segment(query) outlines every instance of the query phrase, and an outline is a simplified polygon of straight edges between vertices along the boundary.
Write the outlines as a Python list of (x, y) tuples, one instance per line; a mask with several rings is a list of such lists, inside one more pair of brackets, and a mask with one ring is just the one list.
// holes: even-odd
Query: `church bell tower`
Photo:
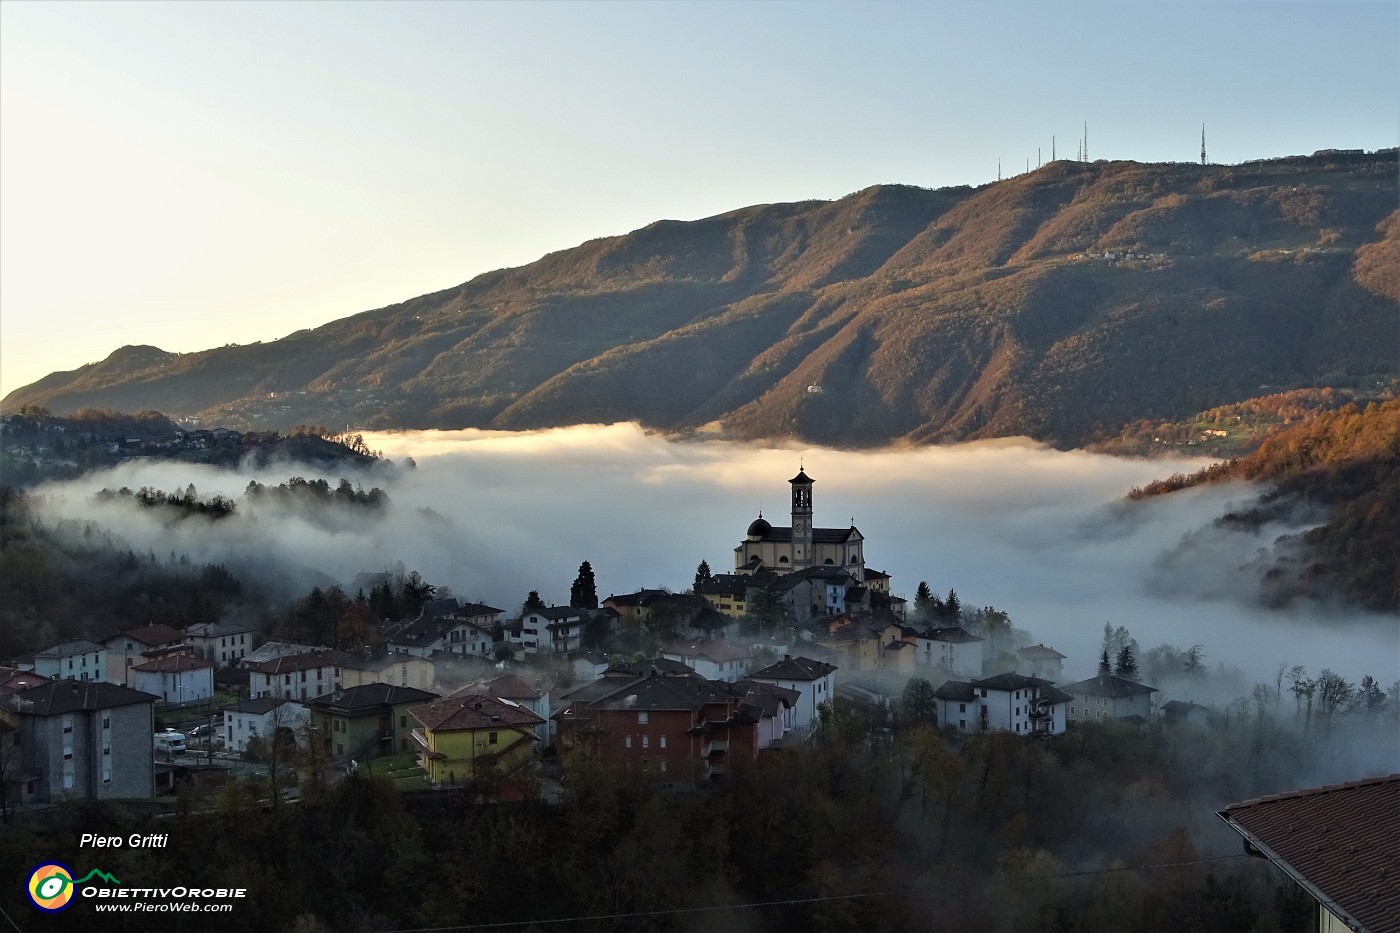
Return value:
[(800, 468), (799, 474), (790, 480), (791, 494), (792, 568), (798, 570), (809, 567), (812, 559), (813, 525), (812, 489), (814, 481), (805, 474), (805, 470)]

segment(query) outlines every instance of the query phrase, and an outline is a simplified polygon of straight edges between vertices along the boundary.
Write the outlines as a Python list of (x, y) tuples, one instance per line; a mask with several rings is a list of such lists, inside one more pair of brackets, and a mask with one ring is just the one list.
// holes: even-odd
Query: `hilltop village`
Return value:
[(913, 607), (890, 592), (890, 576), (868, 565), (861, 530), (816, 526), (815, 480), (802, 469), (789, 480), (790, 524), (777, 527), (759, 514), (733, 549), (733, 572), (714, 573), (702, 562), (689, 592), (648, 589), (598, 599), (591, 566), (582, 563), (567, 606), (547, 606), (533, 592), (519, 611), (440, 597), (415, 574), (363, 573), (349, 584), (377, 627), (379, 650), (351, 653), (331, 645), (270, 640), (248, 625), (218, 620), (177, 628), (159, 623), (118, 631), (99, 641), (70, 640), (9, 661), (0, 687), (9, 753), (3, 758), (6, 808), (44, 807), (70, 797), (146, 799), (253, 775), (290, 795), (311, 768), (317, 781), (386, 760), (405, 787), (430, 790), (477, 786), (505, 798), (560, 790), (550, 777), (560, 756), (580, 748), (627, 769), (649, 769), (668, 785), (698, 787), (721, 781), (737, 762), (814, 740), (838, 696), (892, 718), (902, 711), (940, 728), (968, 734), (1003, 731), (1028, 741), (1061, 736), (1072, 723), (1112, 718), (1144, 729), (1155, 722), (1205, 720), (1206, 709), (1184, 702), (1157, 703), (1158, 689), (1143, 682), (1124, 632), (1111, 660), (1106, 644), (1095, 676), (1066, 682), (1065, 655), (1013, 628), (1004, 612), (962, 609), (954, 592), (940, 600), (922, 583)]
[[(1393, 749), (1400, 690), (1295, 666), (1250, 689), (1236, 673), (1206, 666), (1202, 646), (1141, 648), (1125, 627), (1105, 626), (1098, 657), (1067, 657), (990, 605), (972, 609), (920, 582), (907, 602), (873, 564), (881, 543), (854, 526), (821, 526), (817, 480), (802, 465), (786, 483), (787, 522), (761, 513), (737, 527), (722, 573), (701, 561), (689, 586), (600, 595), (590, 561), (580, 563), (565, 605), (550, 605), (531, 591), (518, 606), (462, 600), (405, 568), (365, 571), (287, 602), (221, 566), (128, 551), (92, 523), (48, 524), (23, 490), (0, 486), (0, 616), (9, 649), (0, 679), (0, 817), (16, 832), (0, 833), (0, 865), (28, 871), (35, 851), (86, 864), (80, 838), (169, 838), (158, 858), (116, 851), (102, 865), (117, 877), (251, 890), (226, 927), (321, 933), (581, 917), (654, 911), (627, 929), (678, 929), (687, 911), (753, 903), (772, 916), (757, 929), (1035, 928), (1045, 916), (1081, 919), (1051, 926), (1069, 931), (1176, 928), (1293, 930), (1312, 902), (1259, 866), (1220, 861), (1239, 846), (1213, 815), (1223, 805), (1335, 775), (1382, 773)], [(215, 536), (247, 516), (291, 510), (330, 529), (375, 521), (389, 506), (385, 490), (295, 476), (278, 486), (252, 482), (238, 499), (148, 488), (98, 491), (93, 510), (142, 510), (169, 529), (191, 520)], [(100, 446), (104, 456), (252, 458), (292, 443), (371, 463), (363, 477), (393, 476), (386, 463), (323, 437), (181, 436), (175, 456), (129, 424), (113, 453), (107, 424), (66, 430), (67, 454)], [(47, 476), (57, 439), (48, 415), (7, 422), (7, 450)], [(447, 882), (407, 898), (403, 880), (431, 866)], [(1180, 866), (1166, 907), (1154, 871), (1164, 862)]]

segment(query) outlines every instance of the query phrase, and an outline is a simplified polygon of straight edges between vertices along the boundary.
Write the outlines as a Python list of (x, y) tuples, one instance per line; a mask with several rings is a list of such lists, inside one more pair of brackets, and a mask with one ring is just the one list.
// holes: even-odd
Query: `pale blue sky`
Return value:
[(421, 3), (44, 3), (0, 2), (0, 384), (6, 392), (50, 372), (99, 359), (126, 342), (183, 350), (275, 337), (462, 282), (474, 275), (665, 218), (694, 219), (755, 203), (837, 197), (876, 183), (980, 185), (1049, 155), (1053, 134), (1061, 157), (1074, 157), (1082, 123), (1088, 120), (1090, 158), (1195, 161), (1204, 121), (1213, 162), (1229, 162), (1337, 148), (1395, 147), (1400, 130), (1400, 3), (1268, 3)]

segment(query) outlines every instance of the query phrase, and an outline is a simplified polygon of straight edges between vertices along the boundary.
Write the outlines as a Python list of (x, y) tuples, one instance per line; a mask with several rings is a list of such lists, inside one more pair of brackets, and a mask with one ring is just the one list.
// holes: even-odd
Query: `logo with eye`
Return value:
[(52, 913), (66, 909), (70, 905), (77, 887), (96, 877), (110, 884), (121, 885), (120, 881), (102, 870), (92, 869), (84, 878), (75, 880), (71, 869), (62, 863), (50, 862), (37, 866), (31, 873), (27, 886), (28, 897), (37, 909)]
[(29, 898), (36, 908), (51, 913), (66, 909), (70, 905), (74, 895), (73, 873), (67, 866), (54, 862), (49, 862), (36, 867), (30, 875), (27, 887)]

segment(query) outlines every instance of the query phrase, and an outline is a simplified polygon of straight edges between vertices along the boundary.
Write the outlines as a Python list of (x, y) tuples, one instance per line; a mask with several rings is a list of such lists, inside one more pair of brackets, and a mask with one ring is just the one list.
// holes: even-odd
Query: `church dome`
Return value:
[(761, 514), (758, 518), (750, 524), (747, 530), (747, 536), (751, 539), (761, 539), (767, 535), (772, 529), (771, 524), (764, 519)]

